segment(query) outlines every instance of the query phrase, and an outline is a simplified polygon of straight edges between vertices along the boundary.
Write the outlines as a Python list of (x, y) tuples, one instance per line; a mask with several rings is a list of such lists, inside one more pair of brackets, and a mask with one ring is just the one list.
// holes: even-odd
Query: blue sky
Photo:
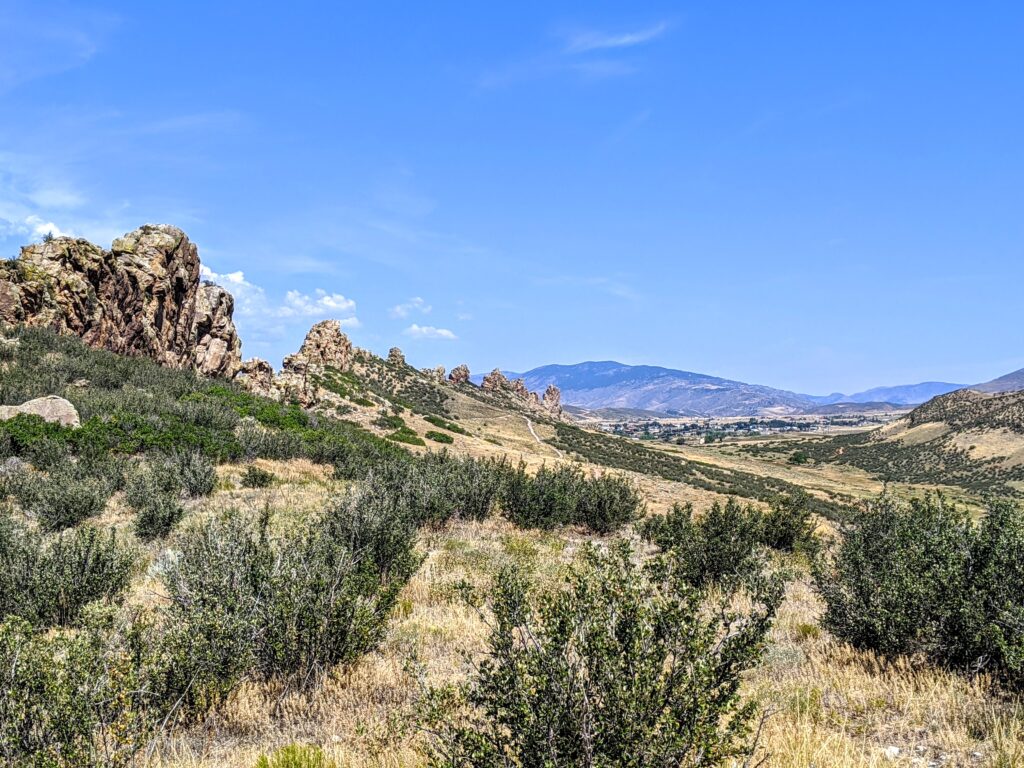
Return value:
[(145, 222), (176, 223), (198, 244), (205, 265), (236, 295), (243, 352), (280, 362), (318, 318), (341, 317), (356, 344), (381, 352), (397, 344), (417, 366), (468, 362), (473, 371), (603, 359), (664, 365), (813, 393), (934, 379), (970, 383), (1024, 367), (1024, 44), (1024, 6), (1018, 3), (892, 2), (842, 3), (286, 3), (267, 11), (250, 2), (14, 3), (0, 0), (0, 253), (7, 257), (51, 227), (104, 244)]

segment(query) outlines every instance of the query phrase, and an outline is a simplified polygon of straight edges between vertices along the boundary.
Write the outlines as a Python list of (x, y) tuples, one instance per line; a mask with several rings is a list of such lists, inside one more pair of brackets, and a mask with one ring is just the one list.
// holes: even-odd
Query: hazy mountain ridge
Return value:
[(937, 396), (962, 388), (960, 384), (933, 382), (875, 388), (849, 395), (838, 393), (822, 396), (810, 395), (693, 372), (649, 365), (631, 366), (612, 361), (589, 361), (571, 365), (546, 365), (521, 373), (505, 372), (511, 378), (522, 378), (529, 390), (538, 391), (553, 383), (561, 389), (565, 403), (585, 409), (630, 409), (685, 416), (746, 416), (821, 413), (823, 407), (849, 403), (872, 407), (917, 405)]

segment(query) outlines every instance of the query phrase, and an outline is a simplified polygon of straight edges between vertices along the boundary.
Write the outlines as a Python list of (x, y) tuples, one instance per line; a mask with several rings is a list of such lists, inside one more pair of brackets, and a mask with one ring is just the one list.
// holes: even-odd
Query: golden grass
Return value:
[[(248, 684), (237, 690), (222, 713), (188, 732), (174, 734), (161, 748), (158, 764), (164, 768), (247, 768), (262, 754), (292, 742), (317, 744), (344, 768), (410, 768), (426, 764), (419, 737), (410, 722), (419, 686), (460, 680), (485, 644), (487, 629), (476, 611), (466, 606), (454, 587), (461, 580), (485, 589), (501, 564), (512, 563), (532, 571), (540, 582), (554, 585), (586, 536), (579, 531), (541, 532), (520, 530), (498, 518), (481, 523), (459, 522), (420, 534), (424, 563), (404, 589), (380, 648), (351, 669), (336, 672), (315, 695), (284, 697), (271, 686)], [(835, 640), (818, 626), (822, 607), (806, 575), (789, 585), (763, 665), (748, 674), (744, 695), (757, 698), (771, 715), (766, 722), (761, 746), (773, 768), (868, 768), (874, 766), (1024, 766), (1024, 712), (1021, 705), (999, 699), (984, 683), (906, 661), (890, 664)], [(328, 469), (300, 461), (257, 463), (279, 479), (271, 489), (240, 489), (241, 464), (219, 468), (222, 490), (190, 511), (191, 516), (229, 507), (256, 510), (268, 504), (279, 519), (297, 518), (315, 511), (346, 485), (332, 480)], [(476, 455), (523, 455), (531, 466), (557, 461), (532, 439), (523, 420), (494, 420), (491, 413), (459, 421), (476, 435), (457, 438), (456, 451)], [(626, 472), (637, 481), (652, 511), (663, 511), (676, 501), (691, 501), (701, 510), (717, 496), (676, 483)], [(159, 599), (148, 576), (140, 577), (133, 600), (151, 602)], [(718, 453), (721, 463), (749, 469), (748, 461)], [(827, 485), (843, 486), (842, 470), (829, 474)], [(858, 496), (871, 490), (871, 483), (846, 485)], [(507, 445), (498, 448), (478, 435), (496, 436)], [(110, 509), (111, 521), (123, 522), (124, 510)], [(773, 465), (789, 479), (804, 473)]]

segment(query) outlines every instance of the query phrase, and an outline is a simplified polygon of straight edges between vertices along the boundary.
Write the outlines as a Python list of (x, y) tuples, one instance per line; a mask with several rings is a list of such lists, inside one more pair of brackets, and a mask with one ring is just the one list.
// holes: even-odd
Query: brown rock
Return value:
[[(317, 323), (310, 329), (297, 355), (288, 356), (292, 358), (301, 357), (309, 364), (334, 367), (342, 371), (350, 370), (352, 361), (353, 349), (350, 339), (342, 332), (339, 320), (326, 320)], [(285, 361), (286, 369), (288, 357)]]
[(509, 391), (511, 384), (505, 375), (497, 367), (492, 372), (486, 375), (483, 380), (481, 385), (482, 389), (493, 392), (502, 391)]
[(0, 321), (50, 327), (62, 333), (78, 335), (91, 346), (123, 354), (150, 356), (166, 366), (194, 369), (206, 375), (232, 376), (240, 364), (240, 344), (232, 320), (233, 302), (229, 294), (212, 284), (200, 285), (198, 251), (181, 230), (167, 225), (146, 225), (115, 240), (109, 252), (82, 239), (60, 238), (23, 248), (17, 261), (0, 269)]
[(452, 370), (448, 377), (449, 382), (456, 385), (465, 384), (470, 381), (470, 371), (467, 365), (461, 364)]
[(0, 406), (0, 420), (7, 420), (23, 414), (40, 416), (44, 421), (60, 424), (64, 426), (77, 427), (81, 425), (79, 415), (74, 405), (64, 398), (56, 396), (47, 396), (34, 399), (17, 406)]
[(561, 419), (563, 412), (560, 389), (552, 383), (546, 389), (543, 396), (542, 405), (551, 415)]
[(258, 358), (253, 358), (242, 363), (235, 377), (235, 381), (252, 393), (265, 397), (276, 399), (279, 395), (275, 382), (275, 373), (273, 367), (268, 361)]
[(396, 347), (392, 347), (389, 351), (388, 356), (388, 362), (397, 366), (405, 366), (406, 362), (404, 354), (400, 348)]

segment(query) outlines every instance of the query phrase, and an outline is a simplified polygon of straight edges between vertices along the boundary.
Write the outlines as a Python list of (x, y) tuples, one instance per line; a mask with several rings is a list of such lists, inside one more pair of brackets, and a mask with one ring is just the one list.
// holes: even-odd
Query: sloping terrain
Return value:
[(1012, 392), (1024, 390), (1024, 368), (1005, 375), (984, 383), (974, 385), (970, 388), (981, 392), (991, 393)]
[(869, 432), (821, 439), (806, 439), (755, 445), (744, 448), (749, 453), (802, 453), (816, 462), (849, 464), (865, 470), (885, 481), (953, 485), (977, 493), (1024, 495), (1024, 392), (989, 395), (965, 389), (935, 398), (902, 418)]

